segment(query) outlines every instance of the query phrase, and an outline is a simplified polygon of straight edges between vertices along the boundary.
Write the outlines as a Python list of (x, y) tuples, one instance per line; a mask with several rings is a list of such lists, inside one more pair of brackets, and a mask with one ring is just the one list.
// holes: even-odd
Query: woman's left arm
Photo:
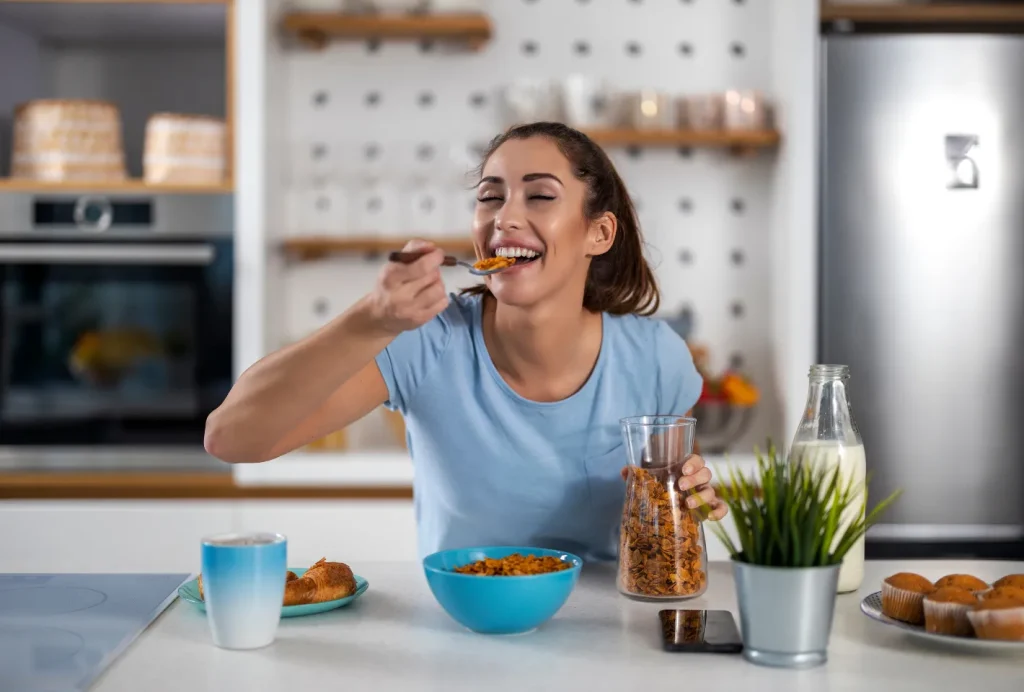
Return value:
[[(687, 344), (666, 322), (657, 321), (655, 333), (655, 349), (659, 370), (659, 403), (666, 414), (684, 410), (690, 416), (703, 387), (703, 380), (695, 365)], [(712, 481), (712, 473), (700, 453), (693, 453), (684, 463), (678, 486), (680, 491), (692, 493), (687, 499), (687, 505), (695, 509), (703, 505), (709, 507), (707, 518), (718, 522), (728, 514), (728, 506), (717, 497)]]

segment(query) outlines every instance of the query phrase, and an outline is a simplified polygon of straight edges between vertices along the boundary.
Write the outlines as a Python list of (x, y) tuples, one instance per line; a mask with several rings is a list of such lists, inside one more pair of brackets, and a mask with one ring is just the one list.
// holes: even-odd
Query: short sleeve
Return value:
[(451, 340), (452, 329), (451, 304), (448, 309), (417, 329), (401, 333), (375, 359), (388, 391), (388, 399), (384, 405), (388, 408), (406, 414), (419, 388), (438, 368)]
[(654, 339), (654, 351), (657, 355), (658, 371), (659, 413), (665, 415), (683, 415), (692, 409), (697, 402), (703, 387), (703, 380), (694, 363), (692, 355), (684, 339), (665, 322), (659, 320), (656, 324)]

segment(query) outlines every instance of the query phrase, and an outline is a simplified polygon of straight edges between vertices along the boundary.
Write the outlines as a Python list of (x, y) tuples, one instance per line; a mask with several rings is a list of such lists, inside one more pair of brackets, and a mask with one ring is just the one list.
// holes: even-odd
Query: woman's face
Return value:
[(592, 222), (583, 216), (586, 186), (574, 176), (570, 164), (553, 141), (543, 136), (523, 140), (510, 140), (502, 144), (485, 163), (477, 190), (473, 235), (478, 257), (501, 255), (516, 257), (520, 262), (528, 258), (537, 258), (486, 278), (489, 289), (500, 303), (525, 307), (559, 296), (582, 297), (591, 256), (606, 251), (614, 237), (615, 219), (609, 213)]

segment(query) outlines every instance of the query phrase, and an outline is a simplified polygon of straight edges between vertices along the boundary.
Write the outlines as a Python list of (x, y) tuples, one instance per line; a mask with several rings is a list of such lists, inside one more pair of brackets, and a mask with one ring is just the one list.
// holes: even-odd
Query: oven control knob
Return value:
[(110, 202), (106, 198), (85, 196), (78, 199), (74, 207), (73, 216), (76, 225), (83, 230), (102, 232), (109, 228), (112, 221), (113, 211)]

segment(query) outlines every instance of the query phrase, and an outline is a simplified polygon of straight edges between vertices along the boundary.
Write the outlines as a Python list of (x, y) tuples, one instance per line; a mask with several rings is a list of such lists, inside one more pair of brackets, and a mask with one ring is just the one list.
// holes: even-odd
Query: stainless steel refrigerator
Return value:
[(993, 35), (852, 35), (823, 36), (821, 73), (822, 85), (819, 362), (848, 364), (851, 369), (851, 398), (866, 447), (872, 503), (898, 487), (905, 493), (869, 537), (868, 556), (963, 556), (1024, 557), (1024, 188), (1024, 37)]

